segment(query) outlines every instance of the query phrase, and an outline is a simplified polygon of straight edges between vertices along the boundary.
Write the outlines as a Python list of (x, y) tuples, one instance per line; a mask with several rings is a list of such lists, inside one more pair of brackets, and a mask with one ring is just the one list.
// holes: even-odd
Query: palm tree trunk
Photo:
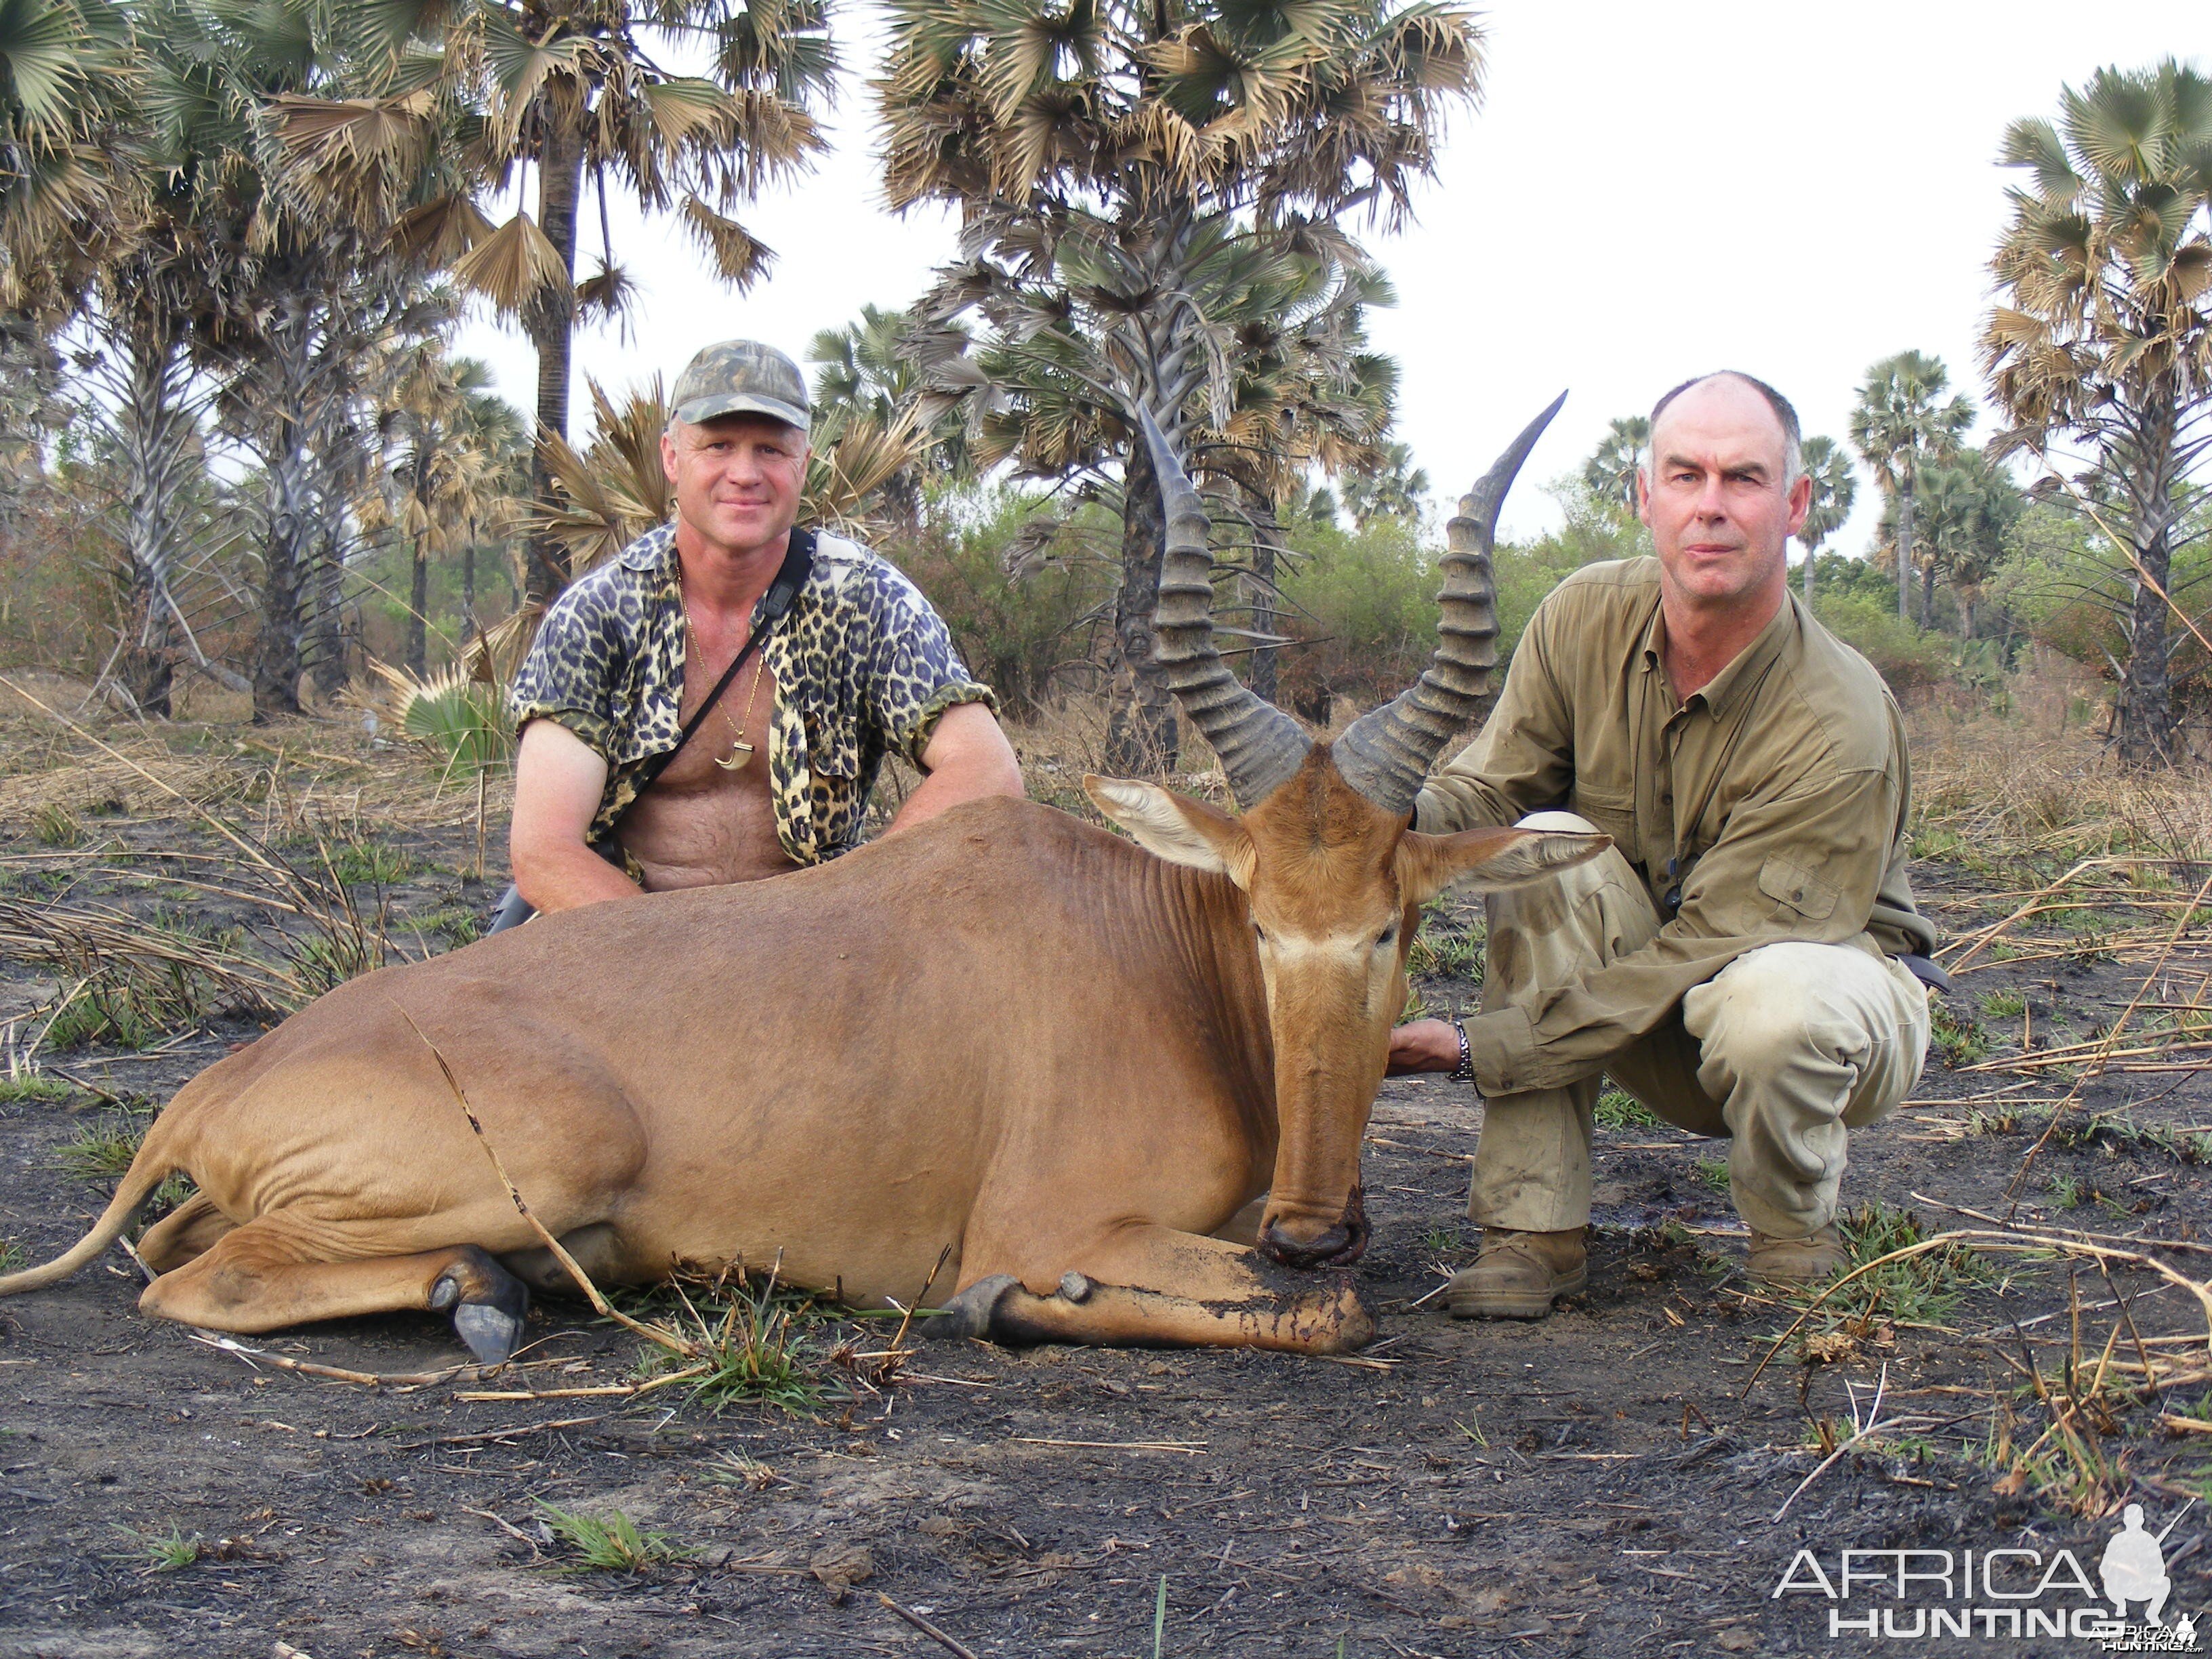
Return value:
[(404, 651), (407, 667), (418, 677), (427, 675), (427, 632), (425, 620), (427, 612), (428, 563), (426, 537), (418, 534), (412, 538), (409, 610)]
[(263, 609), (252, 672), (253, 721), (258, 725), (280, 715), (300, 714), (299, 684), (301, 670), (301, 585), (311, 529), (306, 419), (313, 324), (311, 301), (297, 291), (283, 296), (268, 331), (264, 365), (268, 376), (269, 395), (260, 400), (265, 434), (263, 452), (268, 492), (268, 524), (264, 551)]
[(1812, 604), (1814, 593), (1814, 549), (1806, 544), (1804, 550), (1802, 580), (1802, 598), (1808, 607)]
[(1932, 556), (1921, 571), (1921, 594), (1919, 623), (1923, 629), (1932, 629), (1934, 624), (1933, 610), (1933, 600), (1936, 582), (1936, 559)]
[(325, 418), (315, 445), (316, 483), (313, 544), (307, 592), (309, 679), (325, 706), (343, 690), (350, 676), (347, 660), (343, 598), (343, 562), (349, 502), (348, 468), (340, 459), (355, 453), (354, 435), (343, 422)]
[(2133, 599), (2126, 623), (2129, 653), (2118, 707), (2118, 746), (2122, 763), (2137, 768), (2171, 767), (2179, 759), (2170, 669), (2169, 606), (2172, 521), (2172, 428), (2171, 420), (2150, 423), (2141, 465), (2127, 473), (2131, 521), (2124, 527), (2134, 552)]
[(1126, 775), (1172, 769), (1177, 759), (1178, 738), (1174, 702), (1155, 656), (1155, 620), (1164, 547), (1164, 507), (1149, 453), (1140, 441), (1132, 444), (1125, 469), (1121, 582), (1115, 605), (1115, 660), (1107, 739), (1106, 764)]
[(178, 495), (188, 476), (197, 424), (181, 396), (187, 374), (181, 340), (170, 316), (155, 300), (151, 312), (142, 306), (126, 326), (123, 395), (116, 418), (116, 432), (125, 463), (126, 500), (125, 535), (128, 589), (122, 623), (126, 641), (116, 665), (123, 685), (142, 712), (163, 718), (171, 713), (174, 665), (173, 603), (169, 588), (178, 542)]
[[(538, 435), (568, 436), (574, 311), (573, 286), (584, 153), (580, 132), (558, 126), (550, 137), (540, 159), (540, 228), (561, 256), (567, 282), (560, 290), (541, 293), (525, 311), (526, 329), (538, 353), (537, 419)], [(570, 579), (566, 556), (556, 540), (541, 530), (528, 538), (526, 556), (526, 600), (549, 601)], [(532, 498), (542, 508), (556, 505), (550, 466), (541, 447), (532, 444)]]
[(1912, 473), (1909, 463), (1899, 476), (1899, 508), (1897, 537), (1898, 613), (1900, 620), (1909, 622), (1914, 547), (1915, 509)]
[(472, 532), (463, 543), (461, 580), (463, 613), (462, 635), (465, 641), (473, 636), (477, 629), (476, 580), (476, 560), (477, 544)]
[[(1273, 635), (1278, 619), (1275, 606), (1279, 546), (1283, 538), (1282, 528), (1272, 513), (1265, 513), (1256, 518), (1253, 568), (1255, 580), (1250, 584), (1252, 626), (1255, 633)], [(1252, 652), (1249, 683), (1255, 694), (1273, 703), (1278, 692), (1278, 648), (1261, 642)]]
[(417, 677), (427, 675), (427, 625), (428, 562), (429, 475), (434, 453), (418, 431), (413, 458), (412, 492), (422, 526), (411, 538), (411, 569), (405, 650), (406, 665)]

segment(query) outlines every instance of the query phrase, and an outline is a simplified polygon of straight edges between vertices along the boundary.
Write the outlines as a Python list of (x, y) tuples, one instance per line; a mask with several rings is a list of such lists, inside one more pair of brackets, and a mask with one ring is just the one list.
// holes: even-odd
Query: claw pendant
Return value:
[(724, 771), (734, 772), (742, 769), (751, 760), (756, 746), (740, 738), (734, 740), (731, 752), (727, 757), (716, 758), (714, 764)]

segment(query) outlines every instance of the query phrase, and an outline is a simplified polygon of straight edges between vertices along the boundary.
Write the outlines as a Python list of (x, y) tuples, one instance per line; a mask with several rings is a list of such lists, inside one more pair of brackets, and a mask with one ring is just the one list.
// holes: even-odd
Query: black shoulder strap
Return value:
[(794, 526), (789, 533), (787, 555), (761, 602), (756, 623), (745, 643), (681, 730), (674, 746), (646, 761), (636, 775), (636, 795), (641, 795), (653, 784), (690, 739), (744, 665), (789, 610), (811, 573), (817, 539), (814, 531)]

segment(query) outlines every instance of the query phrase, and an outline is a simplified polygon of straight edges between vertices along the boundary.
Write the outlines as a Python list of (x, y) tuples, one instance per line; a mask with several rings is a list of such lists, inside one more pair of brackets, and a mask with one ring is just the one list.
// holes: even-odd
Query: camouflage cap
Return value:
[(797, 364), (784, 353), (754, 340), (728, 340), (708, 346), (696, 354), (677, 380), (672, 399), (673, 417), (691, 425), (730, 414), (764, 415), (805, 431), (810, 422), (810, 404), (805, 384)]

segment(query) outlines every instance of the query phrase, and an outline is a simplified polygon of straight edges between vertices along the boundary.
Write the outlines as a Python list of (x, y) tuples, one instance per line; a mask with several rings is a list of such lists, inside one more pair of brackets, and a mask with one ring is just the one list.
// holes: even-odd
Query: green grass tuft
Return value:
[(1698, 1180), (1715, 1191), (1726, 1194), (1730, 1187), (1728, 1160), (1724, 1158), (1702, 1158), (1692, 1160), (1692, 1170)]
[(144, 1127), (129, 1120), (107, 1117), (85, 1126), (74, 1139), (56, 1150), (55, 1165), (83, 1178), (105, 1179), (120, 1176), (131, 1164), (144, 1136)]
[(1666, 1127), (1663, 1120), (1632, 1096), (1619, 1089), (1608, 1089), (1602, 1092), (1595, 1103), (1594, 1116), (1598, 1126), (1613, 1129), (1641, 1128)]
[(401, 883), (415, 872), (413, 863), (402, 849), (377, 841), (347, 840), (325, 848), (324, 854), (334, 878), (349, 886), (368, 884), (387, 886)]
[(84, 837), (83, 826), (76, 813), (63, 803), (50, 801), (39, 805), (31, 815), (33, 837), (41, 846), (56, 848), (73, 847), (81, 843)]
[(132, 1543), (134, 1555), (145, 1563), (144, 1570), (148, 1574), (175, 1572), (208, 1558), (210, 1547), (199, 1534), (185, 1534), (173, 1524), (166, 1534), (155, 1534), (118, 1523), (111, 1523)]
[(574, 1570), (636, 1572), (653, 1566), (690, 1559), (699, 1553), (696, 1548), (680, 1545), (663, 1534), (642, 1531), (618, 1509), (602, 1517), (563, 1510), (538, 1499), (536, 1505), (548, 1528), (574, 1553)]
[(0, 1104), (14, 1104), (31, 1102), (57, 1103), (67, 1101), (81, 1091), (76, 1087), (58, 1078), (39, 1073), (33, 1073), (16, 1077), (0, 1079)]
[[(1871, 1321), (1876, 1316), (1910, 1322), (1936, 1323), (1952, 1313), (1969, 1291), (1989, 1282), (1993, 1276), (1984, 1259), (1964, 1244), (1950, 1243), (1889, 1263), (1854, 1279), (1840, 1293), (1820, 1304), (1821, 1312), (1840, 1320)], [(1849, 1268), (1856, 1269), (1897, 1250), (1923, 1244), (1930, 1235), (1917, 1213), (1876, 1202), (1841, 1212), (1837, 1222), (1849, 1254)], [(1816, 1286), (1794, 1294), (1808, 1302), (1826, 1286)]]
[(1977, 1020), (1956, 1013), (1941, 1002), (1930, 1003), (1931, 1036), (1935, 1046), (1950, 1068), (1955, 1069), (1976, 1064), (1986, 1057), (1988, 1048), (1986, 1035)]
[(813, 1304), (811, 1298), (778, 1289), (772, 1276), (756, 1289), (743, 1269), (717, 1280), (695, 1300), (677, 1286), (689, 1319), (687, 1334), (699, 1352), (690, 1358), (656, 1345), (641, 1350), (635, 1373), (640, 1382), (673, 1372), (690, 1372), (685, 1401), (703, 1402), (717, 1413), (735, 1405), (765, 1404), (794, 1415), (812, 1413), (823, 1401), (823, 1376), (817, 1355), (801, 1328)]

